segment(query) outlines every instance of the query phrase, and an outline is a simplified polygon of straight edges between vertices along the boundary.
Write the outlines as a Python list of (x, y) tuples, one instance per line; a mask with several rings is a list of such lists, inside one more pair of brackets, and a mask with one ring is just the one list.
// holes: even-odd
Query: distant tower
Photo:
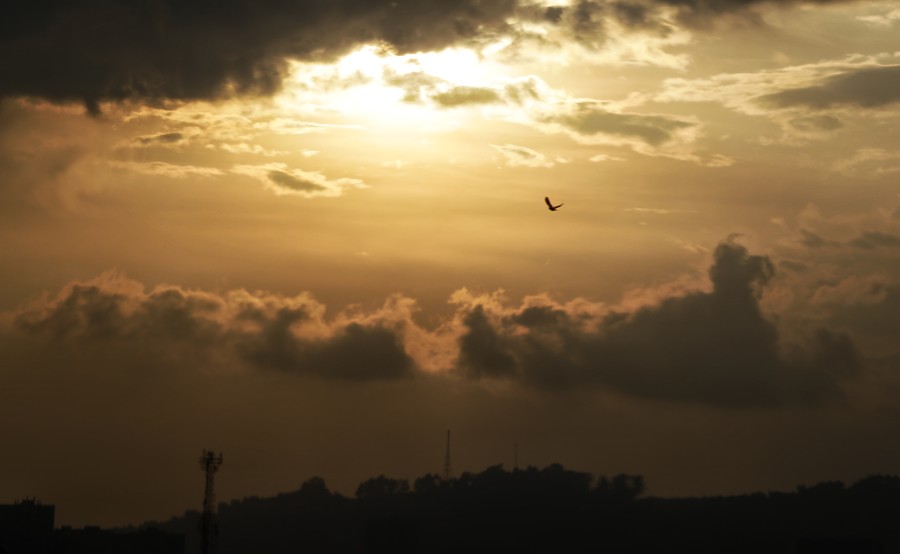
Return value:
[(450, 447), (450, 430), (447, 431), (446, 450), (443, 475), (443, 480), (450, 480), (452, 472), (451, 468)]
[(516, 470), (518, 469), (518, 443), (514, 441), (514, 460), (513, 469)]
[(215, 550), (215, 545), (217, 533), (216, 512), (216, 505), (214, 487), (215, 475), (224, 460), (221, 453), (216, 455), (211, 451), (204, 450), (200, 460), (200, 466), (205, 472), (205, 489), (203, 505), (203, 512), (201, 522), (201, 554), (213, 554)]

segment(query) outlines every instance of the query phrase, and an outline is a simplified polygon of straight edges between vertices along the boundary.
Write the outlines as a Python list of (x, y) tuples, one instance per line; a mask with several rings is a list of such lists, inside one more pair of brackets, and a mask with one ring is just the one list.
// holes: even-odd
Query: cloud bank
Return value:
[(201, 366), (223, 367), (238, 371), (265, 371), (342, 381), (388, 381), (438, 375), (446, 379), (517, 383), (534, 389), (553, 391), (587, 387), (652, 399), (733, 408), (817, 404), (841, 397), (841, 383), (862, 371), (861, 358), (851, 337), (822, 328), (808, 329), (806, 341), (787, 341), (774, 321), (763, 313), (758, 302), (776, 269), (768, 257), (752, 255), (741, 245), (726, 241), (717, 247), (709, 274), (711, 290), (660, 294), (658, 299), (639, 308), (611, 307), (578, 299), (562, 304), (544, 295), (528, 297), (517, 306), (508, 306), (499, 295), (478, 296), (461, 289), (452, 296), (453, 314), (432, 329), (416, 323), (414, 300), (395, 296), (375, 311), (348, 310), (326, 318), (326, 307), (307, 294), (286, 296), (240, 290), (219, 293), (168, 286), (147, 291), (141, 284), (111, 273), (85, 283), (71, 283), (56, 295), (19, 310), (3, 333), (55, 347), (73, 347), (73, 352), (111, 351), (134, 357), (150, 353), (162, 363), (182, 368), (188, 359)]

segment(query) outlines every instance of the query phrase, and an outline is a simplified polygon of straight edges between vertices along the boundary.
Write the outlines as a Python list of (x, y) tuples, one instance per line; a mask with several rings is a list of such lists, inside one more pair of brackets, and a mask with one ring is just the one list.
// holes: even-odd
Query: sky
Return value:
[[(220, 501), (292, 490), (314, 475), (348, 496), (361, 481), (379, 474), (408, 479), (443, 469), (445, 432), (451, 429), (454, 473), (512, 464), (517, 443), (519, 466), (557, 463), (596, 475), (643, 474), (651, 496), (702, 495), (794, 489), (797, 485), (899, 471), (900, 453), (900, 9), (894, 1), (630, 0), (83, 0), (11, 1), (0, 19), (0, 421), (0, 503), (32, 496), (57, 506), (57, 524), (113, 526), (165, 518), (202, 506), (203, 480), (197, 461), (203, 448), (224, 452), (216, 489)], [(544, 196), (563, 207), (549, 212)]]

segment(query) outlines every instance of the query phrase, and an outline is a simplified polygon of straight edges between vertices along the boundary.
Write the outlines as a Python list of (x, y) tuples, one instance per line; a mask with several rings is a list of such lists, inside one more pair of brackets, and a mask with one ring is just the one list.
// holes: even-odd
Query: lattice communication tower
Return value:
[(205, 488), (203, 504), (203, 512), (201, 522), (201, 554), (215, 554), (215, 544), (218, 530), (216, 519), (216, 504), (214, 486), (215, 476), (224, 459), (221, 453), (217, 455), (211, 451), (204, 450), (199, 461), (201, 469), (205, 471)]

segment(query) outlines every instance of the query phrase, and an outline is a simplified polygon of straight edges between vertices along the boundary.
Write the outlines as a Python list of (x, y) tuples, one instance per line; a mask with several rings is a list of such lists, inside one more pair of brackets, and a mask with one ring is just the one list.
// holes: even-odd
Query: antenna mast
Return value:
[(201, 554), (213, 554), (215, 550), (215, 545), (217, 533), (216, 512), (216, 505), (214, 487), (215, 475), (224, 460), (221, 453), (217, 455), (210, 451), (204, 450), (199, 461), (201, 469), (205, 471), (205, 487), (201, 525)]
[(450, 430), (447, 431), (446, 449), (445, 460), (444, 465), (443, 478), (446, 481), (450, 479), (452, 473), (451, 469), (450, 446)]

